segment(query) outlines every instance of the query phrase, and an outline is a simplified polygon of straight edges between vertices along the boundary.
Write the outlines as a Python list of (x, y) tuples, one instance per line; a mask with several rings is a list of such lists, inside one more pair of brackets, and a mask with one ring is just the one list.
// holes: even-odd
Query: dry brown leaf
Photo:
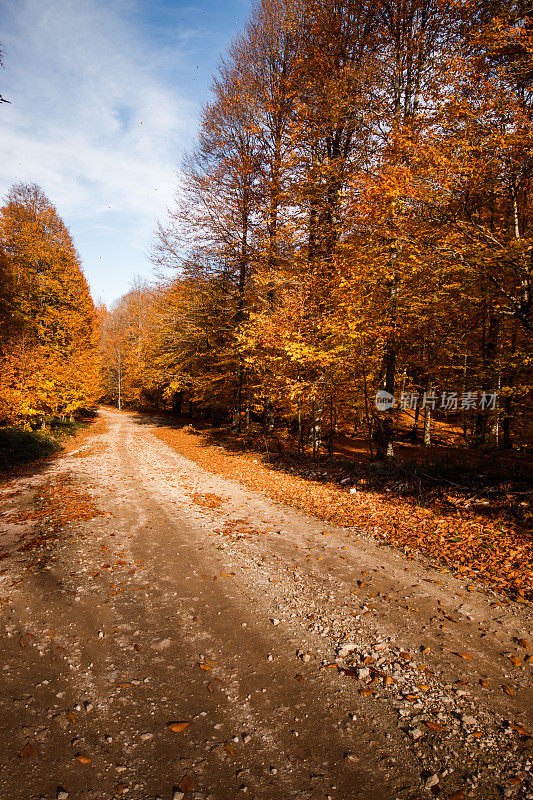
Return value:
[(76, 754), (76, 759), (81, 763), (86, 765), (91, 763), (91, 758), (85, 756), (80, 754), (78, 754), (77, 756)]
[(424, 721), (424, 723), (430, 730), (438, 732), (446, 730), (446, 728), (440, 724), (432, 721)]
[(520, 735), (525, 736), (531, 739), (531, 735), (521, 724), (517, 723), (511, 723), (510, 726), (512, 730)]
[(373, 689), (366, 688), (362, 688), (360, 689), (359, 690), (359, 694), (363, 696), (371, 696), (375, 693)]
[(464, 790), (458, 790), (448, 796), (448, 800), (465, 800), (466, 796)]
[(517, 640), (517, 644), (523, 648), (527, 649), (531, 649), (531, 645), (525, 639), (521, 638)]
[(36, 748), (31, 744), (29, 743), (24, 746), (19, 755), (20, 758), (34, 758), (37, 753)]
[(473, 655), (465, 653), (460, 653), (458, 652), (454, 654), (465, 660), (469, 660), (473, 658)]
[(178, 733), (183, 731), (189, 726), (190, 722), (180, 721), (172, 722), (167, 723), (167, 727), (174, 732)]
[(194, 780), (188, 775), (184, 775), (178, 785), (179, 790), (183, 792), (188, 792), (194, 790)]
[(510, 662), (516, 667), (520, 667), (522, 666), (522, 662), (521, 661), (517, 656), (513, 655), (508, 657)]

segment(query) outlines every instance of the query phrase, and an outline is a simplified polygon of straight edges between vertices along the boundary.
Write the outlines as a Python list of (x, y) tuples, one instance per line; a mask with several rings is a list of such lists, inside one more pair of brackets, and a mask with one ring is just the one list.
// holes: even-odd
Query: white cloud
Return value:
[(126, 290), (133, 276), (152, 272), (146, 255), (157, 219), (165, 216), (166, 208), (173, 203), (177, 169), (184, 149), (189, 147), (196, 131), (199, 103), (206, 98), (210, 72), (215, 69), (218, 56), (249, 6), (249, 0), (228, 0), (223, 4), (211, 3), (209, 12), (180, 0), (0, 0), (0, 41), (5, 49), (5, 69), (0, 69), (0, 93), (13, 104), (0, 104), (0, 198), (16, 180), (39, 183), (68, 225), (80, 252), (94, 296), (110, 302)]
[(6, 69), (0, 76), (3, 94), (13, 102), (0, 108), (0, 190), (5, 191), (14, 180), (32, 180), (42, 185), (63, 214), (78, 218), (97, 217), (109, 207), (143, 217), (159, 215), (171, 197), (178, 151), (189, 139), (195, 123), (195, 107), (159, 81), (150, 67), (150, 52), (136, 37), (134, 27), (126, 24), (131, 5), (121, 0), (110, 4), (104, 0), (8, 0), (4, 2), (3, 40), (7, 50)]
[(157, 217), (171, 198), (178, 150), (189, 138), (194, 127), (195, 108), (159, 82), (150, 68), (150, 55), (124, 23), (128, 18), (129, 5), (124, 2), (111, 3), (100, 0), (10, 0), (4, 7), (3, 39), (7, 50), (6, 69), (0, 77), (3, 95), (12, 101), (12, 106), (2, 105), (0, 121), (0, 190), (5, 191), (14, 180), (32, 180), (42, 185), (63, 214), (79, 218), (99, 215), (109, 207), (144, 217), (148, 214)]

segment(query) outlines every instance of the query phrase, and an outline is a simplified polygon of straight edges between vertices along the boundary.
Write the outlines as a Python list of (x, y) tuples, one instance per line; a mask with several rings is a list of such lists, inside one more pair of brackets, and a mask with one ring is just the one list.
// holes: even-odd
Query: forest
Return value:
[(527, 3), (424, 0), (336, 0), (325, 5), (314, 0), (261, 0), (222, 60), (212, 83), (212, 99), (203, 109), (195, 146), (182, 162), (173, 205), (156, 229), (151, 254), (157, 277), (152, 283), (138, 279), (115, 305), (95, 311), (69, 234), (52, 205), (36, 186), (14, 186), (1, 212), (1, 414), (4, 421), (36, 426), (46, 417), (65, 417), (100, 400), (122, 408), (171, 410), (200, 417), (237, 435), (258, 434), (299, 456), (333, 453), (335, 437), (347, 431), (365, 439), (370, 457), (393, 458), (400, 438), (430, 447), (437, 429), (452, 430), (455, 446), (486, 450), (527, 448), (531, 443), (531, 337), (533, 330), (533, 212), (531, 201), (533, 166), (533, 27)]
[[(528, 440), (533, 319), (532, 115), (533, 29), (525, 4), (428, 0), (385, 2), (262, 0), (225, 57), (212, 83), (213, 99), (203, 110), (196, 146), (183, 162), (175, 203), (157, 229), (151, 256), (162, 279), (156, 286), (138, 283), (103, 317), (104, 395), (112, 403), (133, 407), (164, 407), (202, 415), (237, 432), (282, 430), (292, 451), (316, 455), (331, 448), (335, 433), (345, 429), (364, 431), (371, 454), (391, 457), (400, 418), (408, 419), (411, 437), (430, 445), (433, 420), (440, 419), (457, 428), (459, 446), (491, 448), (525, 447)], [(378, 389), (396, 397), (395, 408), (378, 409), (373, 399)]]

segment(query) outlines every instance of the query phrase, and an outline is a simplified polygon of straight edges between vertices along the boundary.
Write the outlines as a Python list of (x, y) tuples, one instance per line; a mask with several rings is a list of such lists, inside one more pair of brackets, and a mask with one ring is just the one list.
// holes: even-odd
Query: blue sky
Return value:
[(135, 275), (150, 276), (152, 269), (147, 256), (155, 225), (172, 201), (182, 155), (193, 143), (202, 104), (209, 99), (209, 85), (221, 54), (249, 15), (251, 0), (206, 0), (200, 5), (174, 0), (0, 0), (0, 41), (5, 51), (5, 68), (0, 71), (0, 92), (12, 105), (0, 104), (0, 196), (4, 196), (14, 181), (36, 182), (43, 188), (70, 229), (81, 256), (94, 299), (110, 303), (126, 291)]

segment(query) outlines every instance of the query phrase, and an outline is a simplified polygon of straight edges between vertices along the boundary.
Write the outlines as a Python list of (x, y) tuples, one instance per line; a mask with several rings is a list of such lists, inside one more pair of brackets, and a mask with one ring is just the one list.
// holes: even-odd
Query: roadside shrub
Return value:
[(14, 466), (50, 456), (61, 449), (60, 443), (53, 437), (44, 433), (25, 430), (14, 427), (0, 427), (0, 472)]

